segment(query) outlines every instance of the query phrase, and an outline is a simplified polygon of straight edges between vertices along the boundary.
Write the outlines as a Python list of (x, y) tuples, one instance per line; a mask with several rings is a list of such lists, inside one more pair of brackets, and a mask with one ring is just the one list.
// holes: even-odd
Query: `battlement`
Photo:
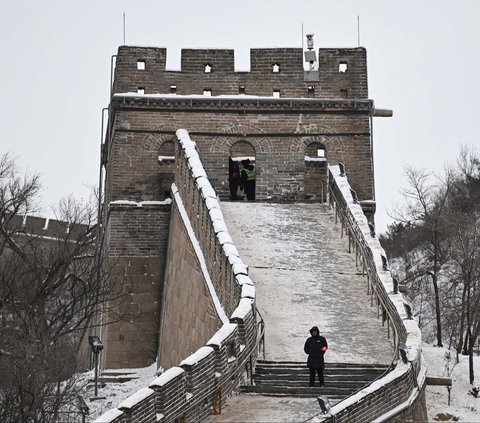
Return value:
[(121, 46), (118, 51), (115, 70), (114, 93), (124, 93), (129, 92), (151, 94), (165, 94), (236, 95), (240, 94), (297, 98), (368, 98), (366, 52), (365, 48), (322, 48), (318, 50), (318, 65), (316, 71), (304, 71), (303, 49), (299, 48), (263, 48), (250, 50), (250, 72), (236, 72), (234, 49), (182, 49), (181, 54), (181, 70), (166, 70), (167, 48)]
[(16, 215), (9, 218), (7, 229), (18, 234), (23, 234), (48, 239), (64, 239), (68, 236), (75, 239), (78, 234), (85, 233), (88, 228), (87, 225), (79, 224), (70, 225), (68, 222), (52, 219), (28, 215)]

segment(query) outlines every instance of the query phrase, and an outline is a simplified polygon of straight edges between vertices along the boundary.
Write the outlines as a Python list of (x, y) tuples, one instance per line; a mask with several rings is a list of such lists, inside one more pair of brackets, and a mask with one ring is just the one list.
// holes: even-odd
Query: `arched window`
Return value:
[(312, 142), (306, 147), (305, 152), (305, 160), (308, 161), (314, 161), (316, 160), (321, 161), (325, 161), (326, 159), (326, 150), (324, 144), (320, 142)]

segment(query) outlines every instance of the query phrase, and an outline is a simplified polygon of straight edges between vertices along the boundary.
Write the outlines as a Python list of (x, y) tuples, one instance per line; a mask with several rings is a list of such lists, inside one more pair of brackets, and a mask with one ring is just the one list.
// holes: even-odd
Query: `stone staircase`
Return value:
[[(283, 362), (258, 360), (253, 377), (253, 385), (247, 385), (241, 386), (241, 392), (271, 396), (300, 397), (316, 397), (320, 395), (326, 395), (331, 403), (339, 402), (369, 384), (387, 371), (388, 366), (380, 364), (326, 363), (324, 387), (309, 387), (309, 372), (305, 363), (294, 362), (290, 361)], [(318, 377), (315, 382), (318, 386)]]

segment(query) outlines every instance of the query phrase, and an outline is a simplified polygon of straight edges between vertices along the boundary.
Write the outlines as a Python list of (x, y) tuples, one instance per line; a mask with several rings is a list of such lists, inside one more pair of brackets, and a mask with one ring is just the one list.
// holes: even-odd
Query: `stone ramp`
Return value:
[(308, 330), (315, 325), (319, 326), (321, 334), (327, 338), (329, 349), (325, 357), (326, 362), (390, 364), (393, 354), (393, 347), (387, 336), (387, 332), (377, 317), (376, 307), (371, 307), (366, 288), (366, 280), (355, 266), (355, 255), (348, 252), (348, 240), (341, 237), (340, 226), (335, 224), (335, 215), (326, 204), (305, 203), (285, 204), (242, 202), (222, 202), (221, 206), (228, 228), (244, 262), (249, 266), (249, 273), (257, 288), (257, 305), (264, 318), (266, 327), (266, 358), (270, 360), (304, 362), (306, 357), (303, 351), (304, 342), (309, 335)]

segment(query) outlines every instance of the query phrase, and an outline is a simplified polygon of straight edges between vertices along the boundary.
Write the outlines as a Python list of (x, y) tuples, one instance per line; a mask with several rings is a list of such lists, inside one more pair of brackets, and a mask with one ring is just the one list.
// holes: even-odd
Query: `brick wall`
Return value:
[(168, 201), (163, 204), (136, 204), (132, 202), (110, 203), (107, 230), (110, 262), (114, 269), (115, 276), (123, 280), (124, 296), (121, 302), (109, 316), (110, 320), (120, 320), (105, 327), (102, 334), (106, 349), (102, 355), (104, 368), (144, 367), (156, 360), (160, 314), (161, 295), (163, 287), (163, 279), (167, 253), (168, 233), (171, 207)]
[[(228, 317), (222, 319), (222, 326), (195, 352), (182, 361), (178, 367), (171, 367), (149, 385), (134, 394), (115, 408), (96, 419), (95, 423), (170, 422), (178, 418), (186, 422), (202, 421), (224, 403), (241, 381), (248, 365), (255, 363), (257, 355), (257, 326), (254, 300), (255, 292), (252, 282), (247, 274), (247, 266), (242, 262), (226, 228), (214, 190), (206, 178), (194, 144), (189, 138), (185, 131), (179, 131), (180, 142), (176, 146), (176, 158), (175, 189), (173, 193), (172, 222), (170, 226), (170, 244), (183, 245), (183, 251), (172, 247), (169, 262), (167, 286), (169, 282), (182, 284), (182, 275), (188, 277), (199, 262), (185, 239), (195, 237), (202, 252), (215, 293)], [(194, 234), (186, 230), (185, 218)], [(183, 289), (189, 286), (191, 281), (184, 281)], [(178, 330), (177, 338), (184, 335), (184, 331)], [(196, 300), (202, 302), (202, 298), (196, 296)], [(177, 304), (172, 296), (172, 305)], [(203, 294), (211, 297), (211, 292)]]
[[(187, 129), (195, 136), (205, 169), (212, 184), (222, 199), (228, 198), (228, 158), (242, 152), (254, 153), (257, 172), (257, 199), (262, 200), (303, 200), (311, 197), (311, 185), (305, 186), (305, 178), (311, 169), (305, 161), (306, 151), (309, 145), (320, 142), (325, 147), (326, 157), (329, 163), (344, 162), (349, 170), (350, 178), (361, 200), (373, 200), (373, 175), (370, 136), (369, 103), (357, 104), (357, 111), (353, 111), (354, 103), (332, 103), (332, 109), (322, 109), (321, 102), (298, 105), (298, 109), (291, 112), (289, 102), (274, 107), (269, 103), (254, 105), (254, 110), (242, 114), (229, 106), (207, 101), (209, 110), (199, 108), (206, 101), (198, 100), (198, 110), (188, 111), (178, 110), (189, 107), (190, 102), (186, 100), (179, 105), (169, 98), (166, 102), (151, 99), (147, 107), (145, 99), (116, 98), (115, 131), (113, 139), (110, 192), (113, 200), (127, 198), (138, 201), (164, 198), (164, 188), (158, 189), (161, 178), (159, 174), (158, 154), (150, 151), (154, 134), (158, 148), (180, 127)], [(238, 108), (249, 108), (252, 103), (244, 103), (239, 100)], [(317, 107), (318, 110), (309, 110), (304, 107)], [(313, 194), (320, 195), (320, 189)], [(244, 148), (248, 142), (250, 149)], [(146, 148), (147, 138), (150, 142)]]
[(158, 357), (159, 367), (168, 368), (174, 366), (184, 357), (190, 355), (205, 343), (219, 328), (222, 324), (216, 313), (206, 286), (204, 278), (197, 258), (179, 213), (178, 207), (174, 201), (171, 218), (168, 252), (168, 262), (165, 273), (165, 282), (164, 295), (162, 303), (162, 313)]
[[(166, 49), (121, 46), (117, 54), (112, 104), (113, 135), (110, 146), (107, 177), (108, 200), (127, 199), (138, 201), (164, 199), (172, 180), (171, 163), (158, 162), (158, 157), (170, 142), (178, 128), (185, 128), (195, 137), (210, 181), (221, 198), (228, 199), (228, 157), (237, 155), (247, 143), (251, 145), (257, 168), (257, 200), (302, 200), (322, 197), (319, 178), (305, 162), (304, 157), (309, 144), (319, 142), (325, 146), (327, 159), (329, 163), (344, 162), (349, 169), (350, 180), (361, 200), (374, 200), (374, 188), (370, 133), (370, 117), (373, 111), (373, 102), (368, 99), (366, 52), (363, 48), (318, 50), (318, 70), (316, 82), (304, 76), (302, 49), (293, 48), (251, 49), (251, 72), (234, 72), (234, 50), (210, 49), (186, 49), (182, 51), (182, 71), (165, 70)], [(280, 91), (280, 100), (271, 97), (274, 90)], [(212, 97), (202, 96), (205, 89), (212, 90)], [(313, 97), (307, 93), (309, 88), (315, 87)], [(241, 86), (247, 96), (238, 95)], [(136, 93), (140, 87), (145, 94), (123, 94)], [(218, 95), (235, 96), (224, 99)], [(278, 66), (278, 72), (273, 71), (273, 65)], [(175, 86), (175, 95), (169, 94)], [(265, 96), (255, 98), (248, 95)], [(199, 97), (185, 97), (194, 94)]]
[[(159, 93), (168, 94), (172, 92), (172, 86), (176, 87), (176, 94), (202, 94), (205, 89), (211, 90), (213, 95), (238, 95), (242, 86), (246, 95), (272, 96), (273, 90), (279, 90), (282, 97), (308, 98), (308, 87), (315, 86), (314, 98), (368, 98), (366, 58), (365, 48), (321, 49), (317, 51), (318, 71), (313, 78), (306, 78), (304, 72), (303, 49), (295, 48), (276, 48), (252, 49), (250, 53), (250, 72), (234, 72), (234, 51), (226, 49), (183, 49), (181, 53), (181, 71), (169, 71), (165, 69), (167, 50), (163, 48), (121, 46), (118, 51), (116, 62), (114, 89), (116, 93), (136, 92), (140, 88), (144, 89), (146, 94)], [(342, 72), (339, 64), (346, 64), (346, 70)], [(278, 65), (278, 73), (273, 70), (273, 65)], [(138, 62), (142, 63), (142, 69), (138, 69)], [(207, 65), (211, 66), (209, 72), (205, 71)]]

